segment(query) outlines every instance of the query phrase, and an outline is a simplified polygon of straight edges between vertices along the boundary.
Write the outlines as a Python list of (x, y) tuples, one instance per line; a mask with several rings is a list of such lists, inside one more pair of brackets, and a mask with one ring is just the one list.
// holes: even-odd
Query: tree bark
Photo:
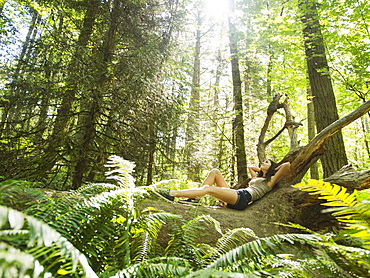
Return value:
[(186, 148), (187, 170), (188, 179), (195, 181), (199, 181), (199, 162), (196, 155), (195, 155), (198, 150), (197, 145), (197, 139), (199, 135), (199, 121), (200, 99), (200, 61), (201, 39), (201, 25), (202, 23), (201, 12), (199, 9), (197, 12), (197, 21), (196, 40), (194, 58), (194, 64), (192, 82), (192, 86), (189, 105), (189, 109), (187, 126), (186, 133)]
[[(308, 138), (309, 142), (314, 138), (316, 133), (314, 113), (314, 109), (313, 105), (311, 89), (308, 86), (307, 91), (307, 96), (308, 100), (307, 109), (308, 135)], [(319, 179), (318, 162), (314, 163), (313, 164), (310, 169), (310, 177), (313, 179)]]
[[(236, 31), (236, 28), (232, 21), (233, 20), (230, 15), (228, 19), (229, 23), (229, 43), (231, 58), (231, 62), (232, 78), (233, 88), (234, 110), (235, 115), (232, 126), (233, 133), (235, 141), (235, 148), (237, 168), (238, 178), (238, 183), (241, 184), (247, 177), (247, 167), (245, 147), (244, 134), (243, 106), (241, 84), (241, 80), (239, 66)], [(230, 0), (231, 12), (232, 13), (234, 9), (233, 6), (234, 5), (233, 0)]]
[[(287, 95), (285, 99), (281, 104), (280, 100), (282, 96), (281, 94), (277, 94), (270, 103), (268, 108), (267, 115), (265, 122), (261, 130), (260, 135), (258, 139), (257, 150), (257, 154), (259, 162), (266, 160), (266, 155), (265, 151), (267, 146), (273, 141), (287, 128), (289, 134), (290, 140), (290, 151), (293, 151), (298, 148), (299, 142), (297, 138), (296, 129), (303, 124), (295, 121), (291, 110), (288, 101)], [(286, 121), (284, 126), (271, 138), (265, 141), (265, 137), (270, 123), (273, 116), (280, 108), (283, 108), (285, 112)]]
[(153, 170), (155, 163), (155, 155), (157, 140), (155, 132), (154, 122), (153, 121), (149, 121), (149, 128), (148, 126), (149, 132), (149, 148), (148, 161), (147, 166), (148, 164), (147, 171), (147, 175), (146, 184), (149, 185), (153, 183)]
[(266, 82), (266, 90), (267, 94), (269, 97), (273, 97), (272, 88), (272, 80), (271, 73), (273, 69), (275, 62), (274, 52), (273, 51), (270, 45), (268, 46), (269, 52), (269, 59), (267, 67)]
[[(305, 41), (305, 48), (309, 79), (313, 98), (315, 113), (316, 125), (319, 132), (339, 118), (336, 106), (336, 102), (330, 77), (328, 63), (326, 57), (324, 44), (319, 21), (319, 15), (317, 9), (315, 0), (305, 0), (300, 3), (300, 7), (303, 14), (302, 21), (304, 24), (303, 34)], [(324, 177), (328, 177), (347, 163), (347, 158), (343, 138), (341, 132), (337, 132), (326, 144), (327, 150), (321, 159)]]

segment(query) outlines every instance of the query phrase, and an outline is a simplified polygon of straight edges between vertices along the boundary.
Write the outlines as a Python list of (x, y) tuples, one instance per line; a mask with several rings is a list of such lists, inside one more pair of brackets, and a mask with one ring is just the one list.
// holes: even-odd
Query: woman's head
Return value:
[(279, 165), (273, 161), (269, 159), (260, 164), (260, 169), (261, 169), (259, 173), (258, 172), (258, 177), (265, 177), (268, 182), (271, 178), (271, 177), (275, 175), (276, 171), (275, 168)]

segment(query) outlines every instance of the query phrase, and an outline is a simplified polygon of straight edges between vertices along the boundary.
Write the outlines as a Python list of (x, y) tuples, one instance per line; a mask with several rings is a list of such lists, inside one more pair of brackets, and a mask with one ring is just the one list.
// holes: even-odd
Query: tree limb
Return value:
[(317, 161), (317, 160), (325, 151), (324, 145), (332, 136), (344, 127), (362, 116), (370, 111), (370, 101), (367, 101), (355, 110), (347, 115), (339, 119), (331, 124), (325, 128), (314, 138), (305, 146), (299, 149), (295, 152), (293, 157), (291, 153), (286, 156), (283, 161), (291, 161), (291, 170), (289, 174), (283, 179), (290, 184), (298, 183), (312, 164)]

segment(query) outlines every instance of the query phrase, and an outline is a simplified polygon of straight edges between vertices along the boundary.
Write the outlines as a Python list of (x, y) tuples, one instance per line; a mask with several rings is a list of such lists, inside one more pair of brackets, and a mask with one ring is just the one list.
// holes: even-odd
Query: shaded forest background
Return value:
[[(296, 143), (293, 147), (288, 128), (267, 146), (266, 155), (279, 162), (292, 148), (306, 144), (315, 133), (339, 117), (347, 114), (368, 100), (370, 76), (370, 52), (369, 5), (365, 0), (347, 1), (195, 1), (98, 1), (94, 0), (74, 1), (0, 1), (0, 65), (0, 175), (2, 179), (26, 179), (45, 187), (62, 190), (75, 189), (86, 183), (104, 180), (105, 165), (109, 156), (117, 155), (136, 164), (134, 175), (137, 185), (148, 185), (161, 180), (172, 178), (200, 181), (208, 170), (217, 167), (234, 186), (246, 178), (246, 165), (257, 165), (259, 159), (257, 147), (270, 102), (276, 94), (287, 95), (296, 125)], [(369, 168), (369, 117), (366, 115), (342, 130), (343, 145), (335, 143), (343, 155), (343, 161), (351, 163), (359, 170)], [(325, 58), (327, 65), (316, 71), (329, 82), (334, 101), (334, 116), (328, 121), (319, 117), (328, 114), (329, 97), (313, 95), (315, 89), (309, 66), (315, 57)], [(265, 137), (271, 138), (286, 125), (286, 117), (281, 111), (274, 115)], [(347, 163), (341, 163), (326, 173), (319, 166), (312, 174), (315, 178), (327, 176)], [(309, 53), (317, 38), (321, 39), (322, 52)]]

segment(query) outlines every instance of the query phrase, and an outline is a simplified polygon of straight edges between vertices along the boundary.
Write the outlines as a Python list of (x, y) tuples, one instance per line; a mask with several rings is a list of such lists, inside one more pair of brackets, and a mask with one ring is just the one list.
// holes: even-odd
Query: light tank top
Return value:
[(267, 193), (273, 189), (269, 186), (268, 186), (265, 178), (258, 178), (254, 180), (251, 180), (249, 187), (246, 188), (246, 190), (250, 193), (252, 197), (252, 201), (258, 200), (259, 199)]

